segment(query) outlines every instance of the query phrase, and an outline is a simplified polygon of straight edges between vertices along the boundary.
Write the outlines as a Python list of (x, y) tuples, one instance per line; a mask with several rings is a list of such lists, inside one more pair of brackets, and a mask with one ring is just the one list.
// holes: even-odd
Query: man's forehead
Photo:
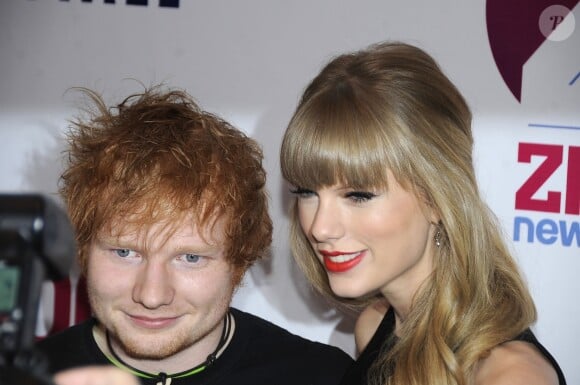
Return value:
[(117, 239), (133, 239), (142, 237), (149, 238), (158, 238), (190, 237), (192, 236), (199, 237), (210, 243), (218, 242), (222, 243), (224, 236), (224, 220), (210, 220), (205, 223), (200, 223), (197, 217), (190, 213), (182, 215), (179, 215), (169, 218), (158, 219), (154, 221), (142, 218), (117, 216), (107, 223), (99, 232), (101, 236)]

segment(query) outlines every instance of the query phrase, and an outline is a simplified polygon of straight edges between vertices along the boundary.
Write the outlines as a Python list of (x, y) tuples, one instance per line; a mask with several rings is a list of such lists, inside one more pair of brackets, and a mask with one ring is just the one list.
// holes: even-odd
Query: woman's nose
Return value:
[(310, 231), (313, 238), (319, 242), (325, 242), (329, 240), (341, 238), (344, 234), (344, 227), (342, 223), (340, 210), (336, 203), (332, 200), (320, 199), (313, 218)]

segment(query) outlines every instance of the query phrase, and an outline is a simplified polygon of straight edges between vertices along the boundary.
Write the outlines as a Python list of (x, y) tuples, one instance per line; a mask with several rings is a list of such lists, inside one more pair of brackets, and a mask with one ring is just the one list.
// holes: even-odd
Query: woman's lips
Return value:
[(330, 272), (337, 273), (345, 272), (351, 269), (357, 265), (363, 258), (365, 254), (365, 251), (359, 251), (354, 253), (338, 252), (332, 252), (321, 250), (320, 253), (323, 257), (324, 264), (326, 269)]

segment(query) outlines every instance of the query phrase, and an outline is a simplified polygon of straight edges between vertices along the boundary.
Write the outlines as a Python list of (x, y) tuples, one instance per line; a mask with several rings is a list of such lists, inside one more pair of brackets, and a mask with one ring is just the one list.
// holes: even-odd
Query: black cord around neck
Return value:
[(217, 359), (218, 352), (225, 346), (230, 336), (232, 327), (231, 313), (228, 312), (224, 318), (224, 325), (219, 342), (215, 350), (210, 354), (208, 356), (204, 362), (191, 369), (177, 373), (169, 374), (162, 372), (155, 374), (149, 373), (136, 368), (123, 361), (114, 350), (112, 346), (110, 335), (107, 330), (105, 331), (107, 347), (112, 356), (112, 357), (106, 356), (114, 365), (139, 377), (158, 380), (158, 385), (170, 385), (172, 379), (186, 377), (201, 372), (213, 364)]

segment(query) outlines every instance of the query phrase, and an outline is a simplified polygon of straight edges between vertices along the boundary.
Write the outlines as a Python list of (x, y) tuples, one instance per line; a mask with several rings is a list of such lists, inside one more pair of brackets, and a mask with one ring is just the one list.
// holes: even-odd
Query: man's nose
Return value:
[(171, 303), (175, 293), (171, 273), (167, 264), (162, 261), (153, 261), (150, 259), (146, 259), (141, 267), (141, 270), (138, 275), (135, 283), (132, 295), (134, 301), (141, 304), (148, 309), (154, 309)]

